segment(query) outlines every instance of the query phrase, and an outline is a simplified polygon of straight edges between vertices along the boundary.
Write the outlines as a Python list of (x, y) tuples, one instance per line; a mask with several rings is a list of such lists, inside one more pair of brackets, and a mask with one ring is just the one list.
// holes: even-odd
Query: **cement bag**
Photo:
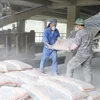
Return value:
[(32, 77), (21, 72), (18, 71), (14, 72), (4, 73), (7, 75), (20, 80), (25, 83), (29, 84), (33, 84), (37, 82), (38, 78), (36, 77)]
[[(67, 99), (65, 100), (78, 100), (83, 98), (87, 96), (86, 93), (82, 92), (77, 89), (76, 88), (76, 87), (71, 86), (73, 85), (68, 84), (61, 82), (63, 83), (56, 82), (53, 80), (54, 81), (50, 80), (46, 80), (44, 81), (39, 81), (38, 83), (43, 86), (48, 87), (48, 88), (58, 92), (63, 96)], [(67, 87), (67, 85), (68, 85), (68, 86)]]
[(14, 66), (14, 65), (11, 64), (6, 62), (0, 62), (0, 67), (2, 67), (5, 73), (6, 72), (15, 71), (19, 70), (19, 68)]
[(100, 91), (98, 90), (93, 90), (95, 91), (91, 91), (87, 93), (89, 96), (87, 100), (100, 100)]
[(83, 93), (83, 92), (79, 90), (80, 89), (75, 86), (69, 83), (68, 83), (61, 81), (55, 80), (51, 80), (51, 81), (60, 85), (64, 88), (66, 89), (71, 93), (73, 93), (71, 95), (77, 99), (81, 99), (85, 97), (87, 97), (86, 93)]
[(39, 71), (35, 69), (31, 69), (33, 70), (27, 70), (21, 71), (21, 72), (26, 74), (30, 76), (33, 76), (38, 77), (42, 75), (43, 77), (44, 74)]
[(74, 40), (75, 39), (71, 38), (69, 39), (61, 39), (61, 43), (58, 42), (60, 41), (55, 41), (57, 42), (53, 45), (53, 49), (57, 50), (61, 50), (66, 51), (68, 46), (69, 48), (72, 44)]
[(0, 74), (0, 86), (4, 85), (13, 86), (20, 86), (21, 83), (22, 82), (16, 79), (11, 77), (4, 74)]
[(23, 84), (22, 87), (22, 88), (26, 89), (32, 98), (36, 100), (66, 100), (66, 98), (57, 92), (49, 89), (43, 86), (35, 85), (34, 86), (32, 85)]
[(30, 65), (20, 61), (16, 60), (5, 60), (7, 61), (3, 61), (9, 63), (13, 65), (19, 69), (20, 70), (25, 70), (34, 68)]
[(62, 81), (73, 85), (77, 87), (78, 89), (79, 87), (79, 90), (84, 92), (88, 91), (95, 90), (95, 87), (94, 86), (90, 84), (76, 79), (62, 76), (57, 76), (59, 77), (52, 77), (52, 79), (56, 79)]
[(31, 70), (27, 70), (21, 71), (21, 72), (26, 74), (30, 76), (31, 76), (35, 77), (33, 76), (37, 77), (41, 77), (39, 76), (47, 77), (51, 75), (44, 74), (39, 71), (40, 70), (36, 68), (35, 70), (35, 68)]
[(25, 90), (21, 88), (14, 87), (2, 86), (0, 89), (0, 100), (25, 100), (23, 99), (27, 98), (28, 94), (27, 94), (26, 90)]

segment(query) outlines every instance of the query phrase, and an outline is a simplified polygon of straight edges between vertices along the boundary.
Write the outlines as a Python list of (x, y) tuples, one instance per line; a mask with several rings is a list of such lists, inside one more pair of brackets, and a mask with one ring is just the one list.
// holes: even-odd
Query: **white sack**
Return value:
[(0, 89), (0, 100), (24, 100), (28, 95), (26, 91), (27, 90), (25, 90), (21, 88), (14, 87), (2, 86)]
[(62, 81), (73, 85), (77, 87), (78, 88), (80, 88), (78, 89), (84, 92), (88, 91), (95, 90), (95, 87), (94, 86), (90, 84), (76, 79), (62, 76), (57, 76), (59, 77), (52, 77), (52, 79), (54, 79)]
[(33, 77), (38, 77), (42, 76), (47, 77), (51, 75), (45, 74), (40, 72), (39, 69), (35, 68), (34, 69), (21, 71), (21, 72)]
[(34, 68), (32, 66), (23, 62), (16, 60), (6, 60), (3, 62), (5, 62), (9, 63), (13, 65), (20, 70), (25, 70)]
[(26, 89), (32, 98), (36, 100), (66, 100), (66, 98), (57, 92), (51, 90), (43, 86), (35, 85), (34, 86), (32, 85), (23, 84), (22, 87), (22, 88)]
[(19, 86), (21, 83), (22, 82), (16, 79), (11, 77), (4, 74), (0, 74), (0, 86), (4, 85), (15, 86)]
[(41, 85), (44, 86), (45, 86), (55, 91), (57, 91), (61, 94), (66, 97), (67, 100), (76, 100), (81, 99), (87, 96), (86, 93), (83, 92), (78, 90), (77, 88), (69, 84), (65, 83), (61, 82), (63, 83), (55, 81), (53, 79), (53, 81), (49, 79), (50, 80), (45, 80), (37, 82)]
[(7, 75), (20, 80), (25, 83), (29, 84), (33, 84), (37, 82), (38, 78), (36, 77), (32, 77), (26, 74), (19, 71), (14, 72), (4, 73)]
[(19, 68), (9, 63), (5, 62), (0, 62), (0, 66), (4, 71), (5, 72), (15, 71), (19, 70)]
[(74, 40), (75, 39), (71, 38), (69, 39), (61, 39), (61, 43), (60, 44), (57, 40), (56, 42), (53, 46), (53, 49), (58, 50), (66, 51), (68, 46), (69, 48), (72, 44)]

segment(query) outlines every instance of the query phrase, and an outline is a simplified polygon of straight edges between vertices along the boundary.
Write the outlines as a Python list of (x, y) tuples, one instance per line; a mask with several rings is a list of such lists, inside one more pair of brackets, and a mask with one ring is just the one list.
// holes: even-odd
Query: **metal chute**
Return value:
[(91, 34), (92, 32), (94, 36), (97, 34), (100, 29), (100, 13), (97, 14), (85, 20), (85, 27), (89, 29), (91, 32)]

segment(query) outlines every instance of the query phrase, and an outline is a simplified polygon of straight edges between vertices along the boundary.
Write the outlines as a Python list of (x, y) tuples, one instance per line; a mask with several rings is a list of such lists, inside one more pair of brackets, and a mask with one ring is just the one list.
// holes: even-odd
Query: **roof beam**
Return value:
[[(39, 4), (37, 4), (32, 2), (20, 0), (9, 0), (9, 3), (13, 5), (21, 6), (30, 7), (36, 7), (41, 5)], [(0, 3), (7, 3), (7, 0), (0, 0)]]
[(86, 19), (92, 16), (88, 14), (86, 14), (81, 12), (80, 15), (81, 18)]
[(89, 6), (96, 5), (100, 5), (100, 1), (98, 0), (77, 0), (76, 3), (77, 6)]
[[(65, 20), (67, 20), (67, 13), (66, 15), (62, 14), (60, 14), (52, 12), (48, 12), (40, 14), (41, 15), (51, 17), (59, 18)], [(85, 19), (90, 17), (91, 15), (86, 14), (84, 13), (80, 13), (80, 17), (81, 17)], [(41, 17), (40, 16), (40, 18), (41, 18)]]
[(52, 5), (51, 6), (47, 6), (51, 9), (57, 9), (66, 8), (67, 6), (71, 6), (73, 4), (70, 4), (69, 2), (65, 4), (56, 3), (52, 3)]
[[(67, 14), (67, 9), (55, 9), (57, 10), (53, 10), (53, 11), (58, 13)], [(51, 10), (52, 10), (52, 9), (51, 8)]]
[[(45, 0), (29, 0), (27, 1), (33, 2), (38, 4), (51, 5), (53, 3), (51, 1)], [(24, 0), (26, 1), (28, 0)]]
[(61, 14), (50, 11), (42, 13), (40, 15), (48, 16), (57, 18), (66, 19), (67, 19), (67, 15), (65, 14)]
[(32, 16), (37, 15), (44, 12), (48, 11), (48, 8), (45, 6), (40, 6), (42, 7), (33, 8), (23, 11), (20, 12), (15, 14), (15, 18), (16, 17), (14, 21), (12, 18), (12, 16), (7, 16), (3, 18), (0, 19), (0, 27), (1, 27), (8, 24), (15, 22), (19, 22), (18, 21), (30, 18)]
[(76, 0), (49, 0), (53, 2), (51, 6), (49, 6), (49, 8), (54, 9), (58, 9), (65, 8), (69, 6), (75, 5), (76, 4)]
[[(68, 3), (68, 1), (66, 0), (49, 0), (56, 3), (60, 3), (62, 4), (66, 3), (64, 4)], [(69, 3), (70, 3), (71, 2), (69, 2)]]
[(79, 6), (89, 6), (96, 5), (100, 5), (100, 0), (73, 0), (75, 1), (71, 0), (50, 0), (53, 2), (51, 6), (48, 7), (51, 9), (57, 9), (66, 8), (66, 7), (74, 5)]
[(66, 3), (71, 4), (75, 4), (76, 0), (49, 0), (56, 3), (64, 4), (68, 4)]
[(87, 13), (91, 15), (95, 15), (97, 12), (94, 11), (85, 7), (86, 8), (82, 7), (81, 6), (81, 11)]

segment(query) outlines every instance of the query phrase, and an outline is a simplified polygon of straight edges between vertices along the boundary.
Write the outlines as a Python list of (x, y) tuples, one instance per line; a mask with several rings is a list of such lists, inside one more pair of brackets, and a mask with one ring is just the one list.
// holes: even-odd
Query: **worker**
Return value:
[(58, 75), (58, 71), (57, 60), (57, 50), (53, 50), (52, 45), (58, 40), (59, 42), (60, 38), (60, 35), (58, 29), (56, 28), (57, 24), (57, 20), (55, 19), (51, 19), (50, 22), (44, 32), (44, 45), (42, 57), (40, 65), (40, 68), (41, 72), (44, 72), (44, 69), (47, 62), (50, 56), (52, 59), (52, 74), (54, 75)]
[(70, 77), (74, 77), (73, 76), (74, 69), (80, 66), (82, 67), (84, 74), (84, 76), (85, 82), (90, 83), (92, 82), (92, 71), (91, 67), (92, 55), (92, 45), (93, 35), (89, 30), (84, 27), (84, 20), (81, 18), (77, 18), (79, 19), (76, 19), (75, 25), (75, 29), (77, 32), (75, 36), (73, 44), (69, 47), (68, 46), (68, 50), (73, 51), (76, 49), (77, 49), (77, 52), (75, 56), (69, 61), (67, 65), (67, 69), (66, 76)]

